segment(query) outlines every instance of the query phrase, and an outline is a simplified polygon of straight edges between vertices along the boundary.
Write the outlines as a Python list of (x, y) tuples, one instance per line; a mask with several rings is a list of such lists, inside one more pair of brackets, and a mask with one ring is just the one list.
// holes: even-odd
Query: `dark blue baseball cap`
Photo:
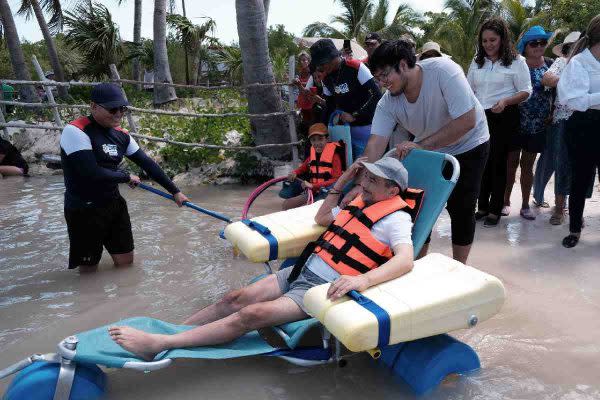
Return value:
[(109, 109), (116, 108), (129, 105), (129, 102), (125, 98), (119, 86), (115, 84), (111, 83), (101, 83), (101, 84), (94, 86), (91, 93), (91, 100), (104, 108)]

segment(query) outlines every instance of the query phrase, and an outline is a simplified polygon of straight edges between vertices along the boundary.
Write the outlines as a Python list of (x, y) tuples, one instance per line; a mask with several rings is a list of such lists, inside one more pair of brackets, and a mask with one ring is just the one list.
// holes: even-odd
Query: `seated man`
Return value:
[[(281, 270), (244, 288), (230, 292), (220, 301), (203, 309), (186, 320), (185, 324), (198, 326), (188, 331), (171, 335), (151, 334), (125, 326), (108, 328), (113, 340), (127, 350), (146, 360), (152, 360), (157, 353), (167, 349), (204, 346), (227, 343), (250, 331), (306, 318), (307, 314), (303, 302), (304, 293), (312, 287), (332, 282), (327, 294), (328, 298), (337, 299), (351, 290), (363, 291), (372, 286), (398, 277), (410, 271), (413, 266), (413, 252), (411, 236), (412, 224), (411, 217), (405, 210), (411, 207), (399, 196), (407, 189), (408, 175), (401, 162), (394, 158), (386, 157), (372, 164), (359, 159), (338, 180), (318, 211), (315, 220), (318, 224), (330, 227), (317, 241), (310, 244), (294, 267)], [(346, 208), (341, 210), (336, 206), (342, 188), (351, 181), (364, 166), (366, 173), (362, 182), (363, 192)]]
[(27, 175), (29, 168), (27, 162), (23, 158), (19, 151), (9, 142), (1, 138), (0, 139), (0, 178), (7, 176), (18, 176)]

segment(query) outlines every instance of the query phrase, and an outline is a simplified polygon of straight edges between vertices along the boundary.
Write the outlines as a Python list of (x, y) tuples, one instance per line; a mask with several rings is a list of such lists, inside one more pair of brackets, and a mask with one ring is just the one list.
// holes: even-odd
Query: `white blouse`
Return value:
[(585, 50), (571, 59), (562, 74), (558, 84), (558, 96), (560, 104), (566, 105), (573, 110), (582, 111), (586, 111), (592, 109), (600, 110), (600, 61), (596, 59), (589, 49)]
[(486, 57), (483, 66), (480, 68), (473, 59), (468, 71), (467, 79), (476, 96), (485, 110), (492, 107), (500, 100), (510, 97), (519, 92), (527, 92), (530, 96), (532, 92), (532, 87), (529, 69), (523, 56), (519, 55), (508, 67), (501, 65), (501, 59), (493, 62)]
[[(560, 104), (559, 100), (557, 95), (555, 102), (555, 107), (553, 117), (553, 123), (556, 123), (562, 120), (566, 120), (572, 115), (573, 111), (567, 105)], [(560, 78), (565, 67), (567, 63), (567, 59), (563, 57), (557, 57), (547, 72), (555, 75)], [(552, 88), (547, 88), (548, 91)]]

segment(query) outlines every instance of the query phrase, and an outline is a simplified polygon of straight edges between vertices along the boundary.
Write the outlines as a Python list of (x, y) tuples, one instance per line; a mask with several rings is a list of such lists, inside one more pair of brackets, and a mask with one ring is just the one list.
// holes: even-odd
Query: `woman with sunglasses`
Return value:
[(583, 221), (583, 214), (585, 203), (585, 196), (590, 180), (594, 176), (596, 168), (600, 167), (600, 18), (600, 13), (591, 20), (586, 30), (586, 34), (581, 37), (572, 50), (570, 59), (558, 83), (558, 96), (560, 104), (564, 104), (575, 111), (567, 121), (566, 130), (566, 139), (571, 165), (571, 185), (569, 205), (570, 224), (569, 229), (571, 233), (562, 240), (563, 247), (571, 248), (577, 245), (580, 238)]
[(61, 134), (60, 145), (65, 187), (64, 210), (70, 244), (69, 261), (69, 269), (78, 268), (80, 272), (90, 272), (95, 271), (102, 256), (103, 248), (107, 250), (116, 266), (133, 264), (134, 246), (131, 225), (126, 202), (120, 194), (117, 186), (121, 183), (127, 183), (133, 188), (141, 182), (139, 177), (118, 168), (124, 157), (127, 157), (173, 195), (177, 205), (181, 207), (188, 199), (166, 175), (156, 163), (146, 155), (133, 138), (120, 125), (128, 104), (119, 86), (109, 83), (103, 83), (93, 87), (91, 95), (91, 115), (79, 118), (65, 126)]
[(542, 78), (552, 63), (552, 59), (545, 59), (544, 54), (548, 41), (552, 34), (546, 31), (540, 26), (534, 26), (525, 33), (518, 43), (517, 49), (525, 58), (529, 69), (532, 88), (532, 93), (527, 101), (519, 104), (520, 118), (520, 131), (515, 137), (511, 145), (512, 149), (509, 153), (507, 169), (507, 185), (504, 197), (503, 215), (508, 215), (510, 211), (510, 197), (515, 180), (516, 171), (520, 164), (521, 170), (520, 180), (522, 196), (520, 216), (528, 220), (532, 220), (536, 218), (535, 214), (530, 208), (529, 202), (533, 183), (533, 168), (537, 154), (544, 150), (546, 139), (547, 120), (551, 110), (552, 93), (546, 90), (541, 83)]
[(519, 115), (518, 104), (526, 100), (532, 91), (529, 69), (524, 58), (515, 52), (506, 21), (501, 18), (494, 17), (484, 22), (479, 32), (477, 53), (468, 70), (467, 79), (476, 96), (485, 110), (490, 134), (490, 153), (485, 169), (478, 200), (478, 210), (475, 215), (476, 221), (485, 218), (484, 226), (489, 227), (498, 225), (502, 210), (507, 176), (507, 163), (510, 139), (519, 132)]

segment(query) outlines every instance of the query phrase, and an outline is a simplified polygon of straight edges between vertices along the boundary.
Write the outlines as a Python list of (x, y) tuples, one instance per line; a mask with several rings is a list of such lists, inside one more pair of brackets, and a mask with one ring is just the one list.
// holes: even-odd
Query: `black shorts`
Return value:
[(121, 196), (100, 207), (78, 208), (64, 208), (70, 244), (69, 261), (69, 270), (82, 265), (87, 266), (97, 265), (101, 258), (104, 247), (111, 254), (120, 254), (132, 252), (134, 247), (131, 224), (126, 202)]
[(542, 132), (534, 134), (527, 134), (519, 133), (513, 137), (509, 146), (509, 151), (514, 151), (521, 150), (525, 151), (529, 153), (542, 153), (546, 146), (546, 139), (547, 137), (546, 130), (542, 131)]

